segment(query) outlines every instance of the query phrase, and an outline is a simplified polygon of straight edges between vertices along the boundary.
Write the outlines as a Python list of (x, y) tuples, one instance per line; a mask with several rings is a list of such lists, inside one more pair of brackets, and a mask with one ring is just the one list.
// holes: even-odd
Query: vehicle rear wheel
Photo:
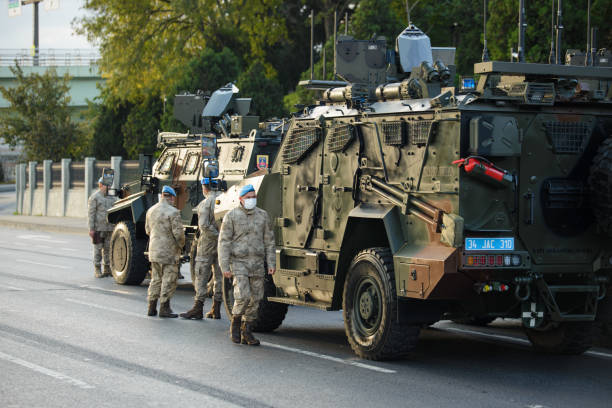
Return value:
[[(258, 317), (253, 326), (253, 330), (257, 332), (271, 332), (280, 326), (286, 315), (289, 305), (266, 300), (268, 296), (276, 296), (276, 289), (272, 277), (266, 273), (264, 283), (264, 297), (260, 303), (258, 313)], [(233, 282), (233, 278), (228, 279), (224, 277), (223, 282), (223, 300), (226, 313), (229, 319), (231, 318), (234, 301)]]
[(535, 350), (539, 352), (555, 354), (581, 354), (588, 350), (592, 345), (597, 330), (596, 329), (594, 322), (563, 322), (554, 327), (546, 329), (535, 329), (525, 328), (527, 336)]
[(136, 229), (134, 223), (128, 220), (120, 222), (116, 225), (113, 231), (110, 244), (111, 266), (113, 276), (116, 282), (120, 284), (133, 285), (139, 285), (144, 279), (150, 267), (150, 263), (146, 258), (144, 254), (147, 244), (147, 240), (136, 236)]
[(406, 354), (415, 347), (419, 336), (420, 327), (416, 325), (402, 324), (396, 319), (398, 304), (395, 288), (395, 282), (392, 256), (388, 248), (372, 248), (361, 251), (357, 254), (351, 263), (344, 287), (343, 298), (343, 313), (346, 335), (353, 351), (360, 357), (373, 360), (381, 360), (398, 358)]

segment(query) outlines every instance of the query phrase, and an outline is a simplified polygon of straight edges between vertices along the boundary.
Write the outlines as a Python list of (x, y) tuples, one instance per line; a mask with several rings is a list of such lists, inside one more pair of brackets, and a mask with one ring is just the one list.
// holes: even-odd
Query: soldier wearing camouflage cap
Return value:
[(179, 316), (188, 319), (203, 319), (203, 308), (207, 291), (207, 285), (212, 273), (214, 278), (213, 295), (213, 301), (211, 309), (206, 315), (207, 318), (220, 319), (220, 307), (222, 300), (222, 274), (218, 263), (217, 248), (219, 232), (214, 216), (215, 203), (217, 195), (216, 191), (211, 190), (211, 181), (209, 176), (201, 179), (202, 190), (205, 198), (197, 207), (199, 235), (197, 242), (197, 249), (195, 261), (195, 266), (192, 277), (195, 291), (194, 306), (188, 311)]
[(179, 316), (171, 311), (170, 300), (176, 290), (181, 252), (185, 244), (185, 236), (179, 210), (173, 206), (177, 195), (174, 189), (165, 185), (162, 190), (160, 201), (149, 209), (146, 214), (145, 230), (149, 237), (149, 259), (151, 263), (151, 279), (148, 291), (148, 316), (155, 316), (157, 312), (157, 301), (160, 300), (160, 306), (159, 317), (166, 317), (175, 318)]
[(233, 274), (234, 297), (235, 301), (232, 309), (231, 338), (233, 342), (251, 345), (258, 345), (259, 341), (253, 337), (252, 332), (253, 324), (257, 316), (259, 305), (264, 295), (265, 263), (267, 263), (268, 274), (273, 275), (275, 271), (275, 242), (268, 213), (256, 206), (256, 194), (253, 186), (249, 184), (241, 189), (239, 195), (240, 205), (227, 213), (224, 218), (221, 228), (218, 246), (219, 262), (224, 276), (229, 279)]
[[(108, 195), (109, 186), (112, 184), (112, 180), (102, 177), (98, 181), (98, 190), (91, 195), (88, 200), (88, 217), (89, 235), (94, 246), (93, 252), (94, 272), (96, 278), (111, 276), (110, 261), (110, 240), (114, 225), (107, 221), (107, 210), (111, 208), (117, 199), (117, 197)], [(104, 262), (104, 271), (102, 274), (101, 265), (102, 258)]]

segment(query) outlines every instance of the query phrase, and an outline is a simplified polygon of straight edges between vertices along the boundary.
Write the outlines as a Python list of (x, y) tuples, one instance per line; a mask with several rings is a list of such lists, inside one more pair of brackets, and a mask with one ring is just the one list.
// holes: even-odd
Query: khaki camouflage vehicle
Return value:
[[(577, 354), (591, 347), (600, 305), (612, 276), (612, 67), (605, 62), (606, 50), (590, 54), (596, 65), (580, 63), (568, 52), (568, 64), (485, 61), (474, 65), (476, 78), (462, 78), (460, 87), (454, 87), (454, 49), (430, 47), (429, 37), (412, 24), (396, 38), (397, 55), (389, 59), (384, 39), (361, 41), (339, 36), (336, 63), (339, 75), (347, 81), (305, 81), (307, 87), (323, 90), (320, 102), (293, 117), (270, 173), (245, 179), (241, 184), (253, 183), (258, 191), (258, 206), (269, 212), (275, 228), (277, 273), (268, 282), (257, 325), (258, 330), (272, 330), (280, 325), (289, 305), (343, 311), (345, 333), (356, 355), (369, 359), (396, 359), (414, 348), (421, 328), (444, 318), (484, 325), (498, 317), (522, 319), (528, 338), (538, 351)], [(237, 185), (219, 198), (218, 217), (236, 204)], [(231, 282), (225, 281), (224, 294), (228, 313), (232, 301)]]
[(197, 216), (195, 209), (203, 197), (200, 183), (206, 162), (218, 168), (217, 159), (224, 164), (219, 176), (222, 185), (231, 185), (249, 173), (269, 167), (275, 159), (280, 141), (282, 122), (259, 122), (259, 116), (248, 116), (251, 99), (238, 97), (238, 89), (231, 83), (208, 96), (203, 94), (189, 95), (177, 95), (175, 99), (175, 117), (191, 129), (188, 133), (161, 132), (158, 136), (158, 147), (162, 149), (158, 159), (152, 163), (152, 156), (148, 156), (149, 163), (140, 180), (139, 191), (120, 200), (108, 211), (108, 220), (116, 225), (111, 238), (111, 269), (116, 282), (122, 284), (140, 284), (145, 278), (150, 267), (146, 254), (148, 238), (144, 229), (146, 211), (158, 201), (158, 195), (164, 185), (171, 185), (177, 193), (176, 204), (181, 213), (186, 232), (187, 242), (184, 251), (184, 262), (189, 261), (193, 241), (197, 233)]

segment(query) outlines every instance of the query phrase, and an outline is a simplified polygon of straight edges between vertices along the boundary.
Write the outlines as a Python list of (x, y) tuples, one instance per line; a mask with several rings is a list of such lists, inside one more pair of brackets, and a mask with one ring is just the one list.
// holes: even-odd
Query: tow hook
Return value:
[[(516, 287), (514, 292), (516, 299), (522, 302), (526, 301), (531, 297), (531, 292), (530, 285), (532, 281), (532, 277), (515, 277)], [(524, 288), (524, 295), (521, 295), (521, 289), (522, 285)]]

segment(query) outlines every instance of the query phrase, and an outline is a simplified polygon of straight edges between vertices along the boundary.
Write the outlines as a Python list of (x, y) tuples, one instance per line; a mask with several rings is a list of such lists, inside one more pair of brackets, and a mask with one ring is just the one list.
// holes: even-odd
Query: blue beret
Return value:
[(201, 184), (205, 185), (209, 185), (210, 183), (210, 179), (209, 177), (205, 177), (201, 179)]
[(254, 185), (249, 184), (242, 187), (239, 193), (239, 197), (241, 197), (252, 191), (254, 192), (255, 190), (253, 186)]
[(103, 182), (103, 178), (101, 177), (97, 180), (99, 181), (97, 182), (102, 184)]
[(171, 187), (167, 185), (165, 186), (164, 186), (162, 190), (162, 194), (169, 194), (175, 197), (176, 197), (176, 193), (174, 189)]

